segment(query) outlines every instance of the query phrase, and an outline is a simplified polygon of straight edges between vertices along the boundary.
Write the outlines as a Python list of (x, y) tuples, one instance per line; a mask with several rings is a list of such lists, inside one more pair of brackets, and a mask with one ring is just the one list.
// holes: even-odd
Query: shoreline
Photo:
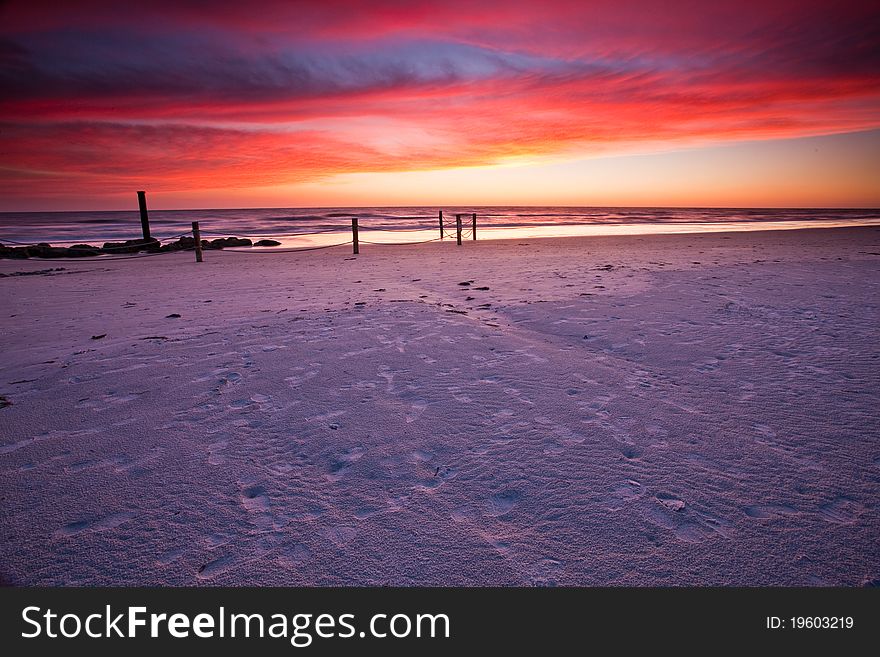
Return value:
[[(488, 233), (504, 229), (479, 229), (477, 242), (502, 244), (517, 241), (553, 242), (561, 241), (634, 239), (673, 237), (696, 238), (712, 235), (757, 234), (771, 234), (775, 233), (825, 231), (837, 230), (870, 231), (880, 229), (880, 223), (859, 225), (805, 226), (772, 227), (757, 229), (720, 228), (716, 230), (661, 232), (603, 234), (539, 236), (484, 237)], [(0, 267), (5, 263), (71, 262), (75, 264), (98, 263), (123, 259), (110, 252), (86, 258), (82, 257), (0, 257)], [(289, 246), (290, 240), (284, 240), (283, 236), (276, 236), (281, 238), (281, 243), (273, 246), (203, 246), (206, 254), (211, 255), (220, 251), (269, 254), (296, 253), (297, 247)], [(190, 238), (189, 243), (178, 248), (164, 249), (159, 253), (124, 251), (119, 255), (129, 255), (132, 259), (144, 256), (186, 252), (191, 255), (193, 251)], [(377, 247), (412, 248), (421, 247), (423, 243), (369, 242), (361, 238), (360, 249), (371, 249)], [(322, 240), (312, 240), (302, 246), (302, 252), (308, 252), (316, 246), (327, 248), (322, 242), (327, 241), (333, 242), (347, 235), (344, 233), (332, 233)], [(455, 242), (455, 237), (446, 237), (442, 240), (428, 239), (423, 244), (449, 244)], [(233, 236), (227, 238), (213, 239), (214, 243), (243, 239)], [(463, 239), (463, 247), (473, 244), (475, 240)], [(347, 242), (336, 245), (342, 250), (351, 244)], [(386, 231), (389, 235), (395, 231)]]
[[(867, 227), (880, 225), (880, 219), (840, 220), (802, 220), (790, 219), (781, 221), (745, 221), (681, 223), (568, 223), (509, 227), (478, 223), (477, 232), (480, 240), (519, 239), (551, 239), (570, 237), (717, 233)], [(0, 259), (15, 259), (40, 258), (44, 260), (115, 255), (148, 252), (192, 250), (193, 242), (188, 231), (175, 237), (145, 240), (140, 238), (129, 239), (114, 237), (109, 243), (102, 238), (41, 240), (30, 243), (17, 239), (0, 240)], [(300, 248), (327, 247), (352, 238), (351, 231), (338, 226), (333, 229), (314, 232), (271, 234), (255, 234), (232, 230), (225, 233), (212, 233), (210, 221), (201, 226), (203, 249), (241, 248), (271, 251)], [(360, 225), (360, 240), (366, 244), (376, 238), (376, 244), (403, 244), (437, 241), (437, 227), (409, 228), (377, 227), (365, 223)], [(455, 224), (448, 220), (444, 225), (445, 239), (455, 240)], [(465, 237), (470, 242), (471, 221), (463, 222)]]

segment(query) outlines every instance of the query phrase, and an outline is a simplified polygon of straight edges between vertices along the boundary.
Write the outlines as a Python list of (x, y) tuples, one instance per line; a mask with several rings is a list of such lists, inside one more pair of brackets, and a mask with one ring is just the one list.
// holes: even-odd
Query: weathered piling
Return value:
[(196, 262), (200, 263), (203, 262), (202, 244), (200, 234), (199, 222), (193, 220), (192, 224), (192, 228), (193, 236), (195, 244), (195, 248)]
[(142, 228), (143, 238), (144, 240), (148, 240), (151, 238), (150, 233), (149, 221), (145, 195), (145, 191), (137, 191), (139, 210)]
[(439, 219), (440, 239), (442, 240), (444, 236), (443, 215), (443, 211), (441, 210), (443, 209), (439, 210)]
[(477, 215), (476, 213), (472, 213), (472, 237), (473, 241), (477, 241)]
[(353, 217), (351, 221), (352, 231), (352, 238), (353, 254), (359, 254), (358, 224), (358, 218)]
[(462, 241), (462, 222), (460, 214), (456, 214), (456, 223), (457, 245), (461, 247)]

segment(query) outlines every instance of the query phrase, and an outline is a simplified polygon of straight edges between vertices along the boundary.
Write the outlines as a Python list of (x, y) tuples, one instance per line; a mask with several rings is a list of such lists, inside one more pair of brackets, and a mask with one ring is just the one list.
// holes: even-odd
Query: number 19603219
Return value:
[(795, 616), (787, 618), (783, 618), (775, 616), (769, 616), (766, 620), (766, 625), (767, 629), (852, 629), (855, 623), (853, 618), (848, 616)]

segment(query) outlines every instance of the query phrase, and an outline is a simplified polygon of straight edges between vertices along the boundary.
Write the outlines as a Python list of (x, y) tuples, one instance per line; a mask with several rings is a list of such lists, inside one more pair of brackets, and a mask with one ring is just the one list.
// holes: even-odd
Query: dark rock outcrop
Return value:
[[(11, 258), (22, 259), (31, 257), (38, 258), (67, 258), (90, 257), (101, 255), (116, 255), (133, 254), (141, 252), (154, 253), (195, 249), (195, 239), (190, 236), (184, 236), (173, 242), (162, 244), (155, 238), (126, 240), (122, 242), (106, 242), (100, 247), (88, 244), (77, 244), (70, 247), (54, 247), (47, 243), (39, 243), (35, 245), (13, 247), (0, 244), (0, 258)], [(228, 247), (249, 247), (254, 245), (250, 238), (226, 237), (209, 241), (201, 240), (202, 249), (220, 249)], [(266, 239), (258, 241), (257, 246), (278, 246), (282, 243), (275, 240)]]
[(96, 249), (86, 249), (67, 247), (54, 247), (44, 243), (34, 246), (24, 247), (28, 257), (45, 258), (69, 258), (97, 256), (100, 252)]
[(220, 249), (228, 247), (249, 247), (253, 245), (252, 241), (248, 238), (228, 237), (215, 239), (210, 241), (207, 248), (216, 249)]
[(8, 258), (23, 259), (28, 257), (26, 247), (11, 247), (3, 245), (0, 245), (0, 258)]
[(123, 242), (108, 242), (103, 244), (102, 249), (105, 253), (120, 254), (144, 252), (158, 252), (161, 246), (158, 240), (154, 238), (146, 239), (141, 238), (139, 239), (127, 240)]
[[(159, 250), (165, 252), (170, 251), (176, 251), (189, 249), (193, 249), (195, 246), (195, 240), (193, 237), (186, 236), (179, 238), (176, 242), (172, 242), (162, 245)], [(203, 239), (203, 247), (206, 242)]]

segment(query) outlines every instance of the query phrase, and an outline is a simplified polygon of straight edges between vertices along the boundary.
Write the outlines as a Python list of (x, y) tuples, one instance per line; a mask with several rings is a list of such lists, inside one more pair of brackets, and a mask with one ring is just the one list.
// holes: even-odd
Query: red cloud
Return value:
[(603, 151), (638, 142), (685, 143), (798, 136), (869, 129), (880, 126), (878, 11), (874, 3), (767, 2), (744, 12), (740, 3), (570, 2), (348, 2), (262, 4), (260, 12), (238, 3), (156, 2), (134, 15), (114, 2), (82, 2), (75, 11), (49, 12), (30, 4), (8, 3), (3, 11), (5, 41), (0, 42), (0, 122), (4, 160), (0, 191), (10, 196), (127, 191), (145, 183), (156, 191), (258, 186), (315, 180), (341, 172), (411, 170), (489, 164), (510, 156)]

